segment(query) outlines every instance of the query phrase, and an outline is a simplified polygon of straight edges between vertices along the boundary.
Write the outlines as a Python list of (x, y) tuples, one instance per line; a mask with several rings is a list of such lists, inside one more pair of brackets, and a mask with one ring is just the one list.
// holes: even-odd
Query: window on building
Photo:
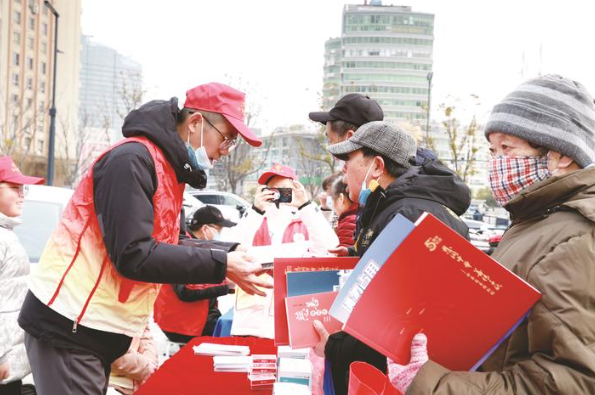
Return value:
[(35, 19), (32, 17), (30, 17), (29, 20), (29, 30), (34, 30), (35, 28)]
[(15, 44), (20, 45), (21, 39), (21, 34), (18, 32), (13, 32), (13, 41)]
[(33, 70), (34, 66), (34, 63), (33, 58), (29, 57), (27, 59), (27, 66), (29, 70)]
[(13, 65), (15, 66), (19, 66), (20, 62), (20, 54), (13, 52)]
[(19, 85), (19, 75), (17, 73), (13, 73), (12, 76), (12, 83), (14, 87), (18, 87)]
[(40, 156), (41, 155), (44, 153), (44, 140), (40, 138), (40, 139), (37, 140), (37, 152)]
[(33, 81), (32, 77), (27, 77), (26, 86), (26, 87), (28, 90), (32, 90), (33, 86)]
[(29, 37), (28, 40), (28, 47), (31, 51), (32, 50), (34, 49), (34, 38)]
[(41, 93), (45, 93), (45, 81), (42, 81), (40, 84), (40, 89)]
[(42, 34), (46, 36), (47, 36), (48, 32), (48, 25), (47, 23), (43, 23), (42, 26)]
[(20, 25), (21, 21), (21, 12), (17, 11), (14, 11), (14, 23)]
[(13, 94), (12, 93), (11, 98), (12, 103), (18, 103), (19, 99), (19, 98), (17, 94)]
[(19, 4), (21, 3), (21, 0), (14, 0), (14, 3)]
[(28, 98), (26, 99), (27, 103), (27, 108), (32, 108), (33, 104), (33, 102), (31, 98)]
[(47, 67), (45, 62), (42, 62), (41, 65), (41, 71), (44, 76), (46, 73), (46, 71)]
[(41, 52), (45, 54), (47, 53), (47, 43), (43, 42), (41, 44)]

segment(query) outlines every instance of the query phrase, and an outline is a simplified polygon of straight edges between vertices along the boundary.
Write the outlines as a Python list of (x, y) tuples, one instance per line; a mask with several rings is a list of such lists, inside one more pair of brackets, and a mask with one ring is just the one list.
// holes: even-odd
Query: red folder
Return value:
[(424, 214), (417, 223), (415, 228), (388, 259), (371, 281), (358, 301), (345, 325), (344, 330), (400, 364), (407, 364), (410, 359), (410, 347), (413, 336), (420, 331), (428, 336), (429, 358), (451, 370), (462, 371), (476, 369), (508, 334), (524, 319), (529, 309), (541, 298), (538, 291), (487, 255), (473, 246), (465, 239), (430, 214)]
[(275, 330), (275, 345), (289, 345), (288, 325), (287, 320), (285, 300), (287, 293), (287, 283), (286, 272), (308, 271), (343, 270), (350, 270), (354, 268), (360, 258), (356, 257), (314, 257), (312, 258), (279, 258), (274, 260), (274, 308)]
[(330, 308), (338, 293), (339, 292), (326, 292), (320, 293), (303, 295), (286, 298), (287, 317), (288, 323), (290, 348), (297, 348), (314, 347), (319, 343), (320, 339), (313, 325), (315, 320), (322, 322), (328, 332), (332, 334), (341, 330), (342, 326), (341, 322), (331, 317), (329, 313)]
[(353, 362), (350, 366), (350, 371), (348, 391), (348, 395), (404, 395), (393, 386), (386, 375), (373, 366), (363, 362)]

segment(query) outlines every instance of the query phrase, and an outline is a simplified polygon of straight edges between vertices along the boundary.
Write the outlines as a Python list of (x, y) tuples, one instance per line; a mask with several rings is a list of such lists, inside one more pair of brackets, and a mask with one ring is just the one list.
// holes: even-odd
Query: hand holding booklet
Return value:
[[(430, 359), (451, 370), (475, 370), (522, 321), (541, 295), (536, 289), (474, 246), (464, 238), (430, 214), (425, 213), (414, 224), (398, 214), (368, 249), (335, 300), (330, 311), (331, 315), (344, 323), (343, 330), (400, 364), (406, 365), (410, 359), (411, 340), (416, 333), (424, 332), (428, 339), (428, 352)], [(392, 229), (389, 238), (385, 233), (396, 223), (405, 224), (397, 235)]]
[(202, 343), (196, 346), (193, 346), (193, 350), (195, 355), (222, 356), (246, 356), (250, 354), (250, 350), (249, 346), (231, 345), (218, 344), (210, 343)]

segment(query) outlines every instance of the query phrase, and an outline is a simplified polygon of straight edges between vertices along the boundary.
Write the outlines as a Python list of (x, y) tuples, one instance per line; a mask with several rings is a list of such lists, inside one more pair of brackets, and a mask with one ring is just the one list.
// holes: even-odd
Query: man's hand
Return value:
[(260, 278), (255, 274), (263, 270), (263, 269), (261, 264), (253, 262), (253, 257), (242, 252), (234, 252), (227, 253), (227, 278), (241, 288), (248, 294), (253, 295), (266, 296), (266, 293), (256, 287), (269, 288), (273, 288), (272, 284), (264, 278)]
[(275, 192), (266, 188), (266, 185), (262, 185), (257, 188), (257, 190), (255, 194), (253, 206), (262, 211), (266, 211), (267, 208), (271, 203), (274, 200)]
[(321, 321), (316, 320), (312, 323), (319, 336), (320, 340), (318, 344), (314, 347), (314, 351), (317, 356), (324, 357), (325, 355), (325, 348), (329, 337), (329, 333), (324, 326)]
[(2, 380), (7, 379), (10, 375), (10, 367), (9, 362), (4, 362), (6, 363), (0, 364), (0, 380)]
[(422, 333), (418, 333), (413, 338), (411, 348), (411, 359), (408, 365), (400, 365), (387, 358), (388, 366), (388, 376), (394, 387), (404, 394), (411, 384), (421, 367), (428, 361), (427, 346), (427, 337)]
[(339, 246), (341, 247), (336, 247), (328, 250), (329, 253), (331, 254), (335, 254), (335, 255), (340, 257), (349, 255), (348, 249), (347, 247)]
[(294, 185), (292, 201), (291, 205), (292, 205), (299, 208), (309, 200), (308, 197), (305, 187), (298, 181), (293, 180), (293, 185)]

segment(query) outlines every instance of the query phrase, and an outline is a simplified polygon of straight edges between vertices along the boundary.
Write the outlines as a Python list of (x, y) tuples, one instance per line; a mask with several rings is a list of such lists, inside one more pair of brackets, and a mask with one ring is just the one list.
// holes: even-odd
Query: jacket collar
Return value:
[(2, 227), (8, 229), (12, 229), (22, 223), (21, 219), (17, 217), (9, 217), (5, 215), (2, 213), (0, 213), (0, 227)]
[(512, 218), (516, 221), (543, 215), (559, 209), (566, 209), (578, 211), (585, 217), (595, 222), (595, 168), (588, 168), (575, 171), (559, 177), (554, 176), (528, 187), (512, 199), (505, 207), (511, 214)]

